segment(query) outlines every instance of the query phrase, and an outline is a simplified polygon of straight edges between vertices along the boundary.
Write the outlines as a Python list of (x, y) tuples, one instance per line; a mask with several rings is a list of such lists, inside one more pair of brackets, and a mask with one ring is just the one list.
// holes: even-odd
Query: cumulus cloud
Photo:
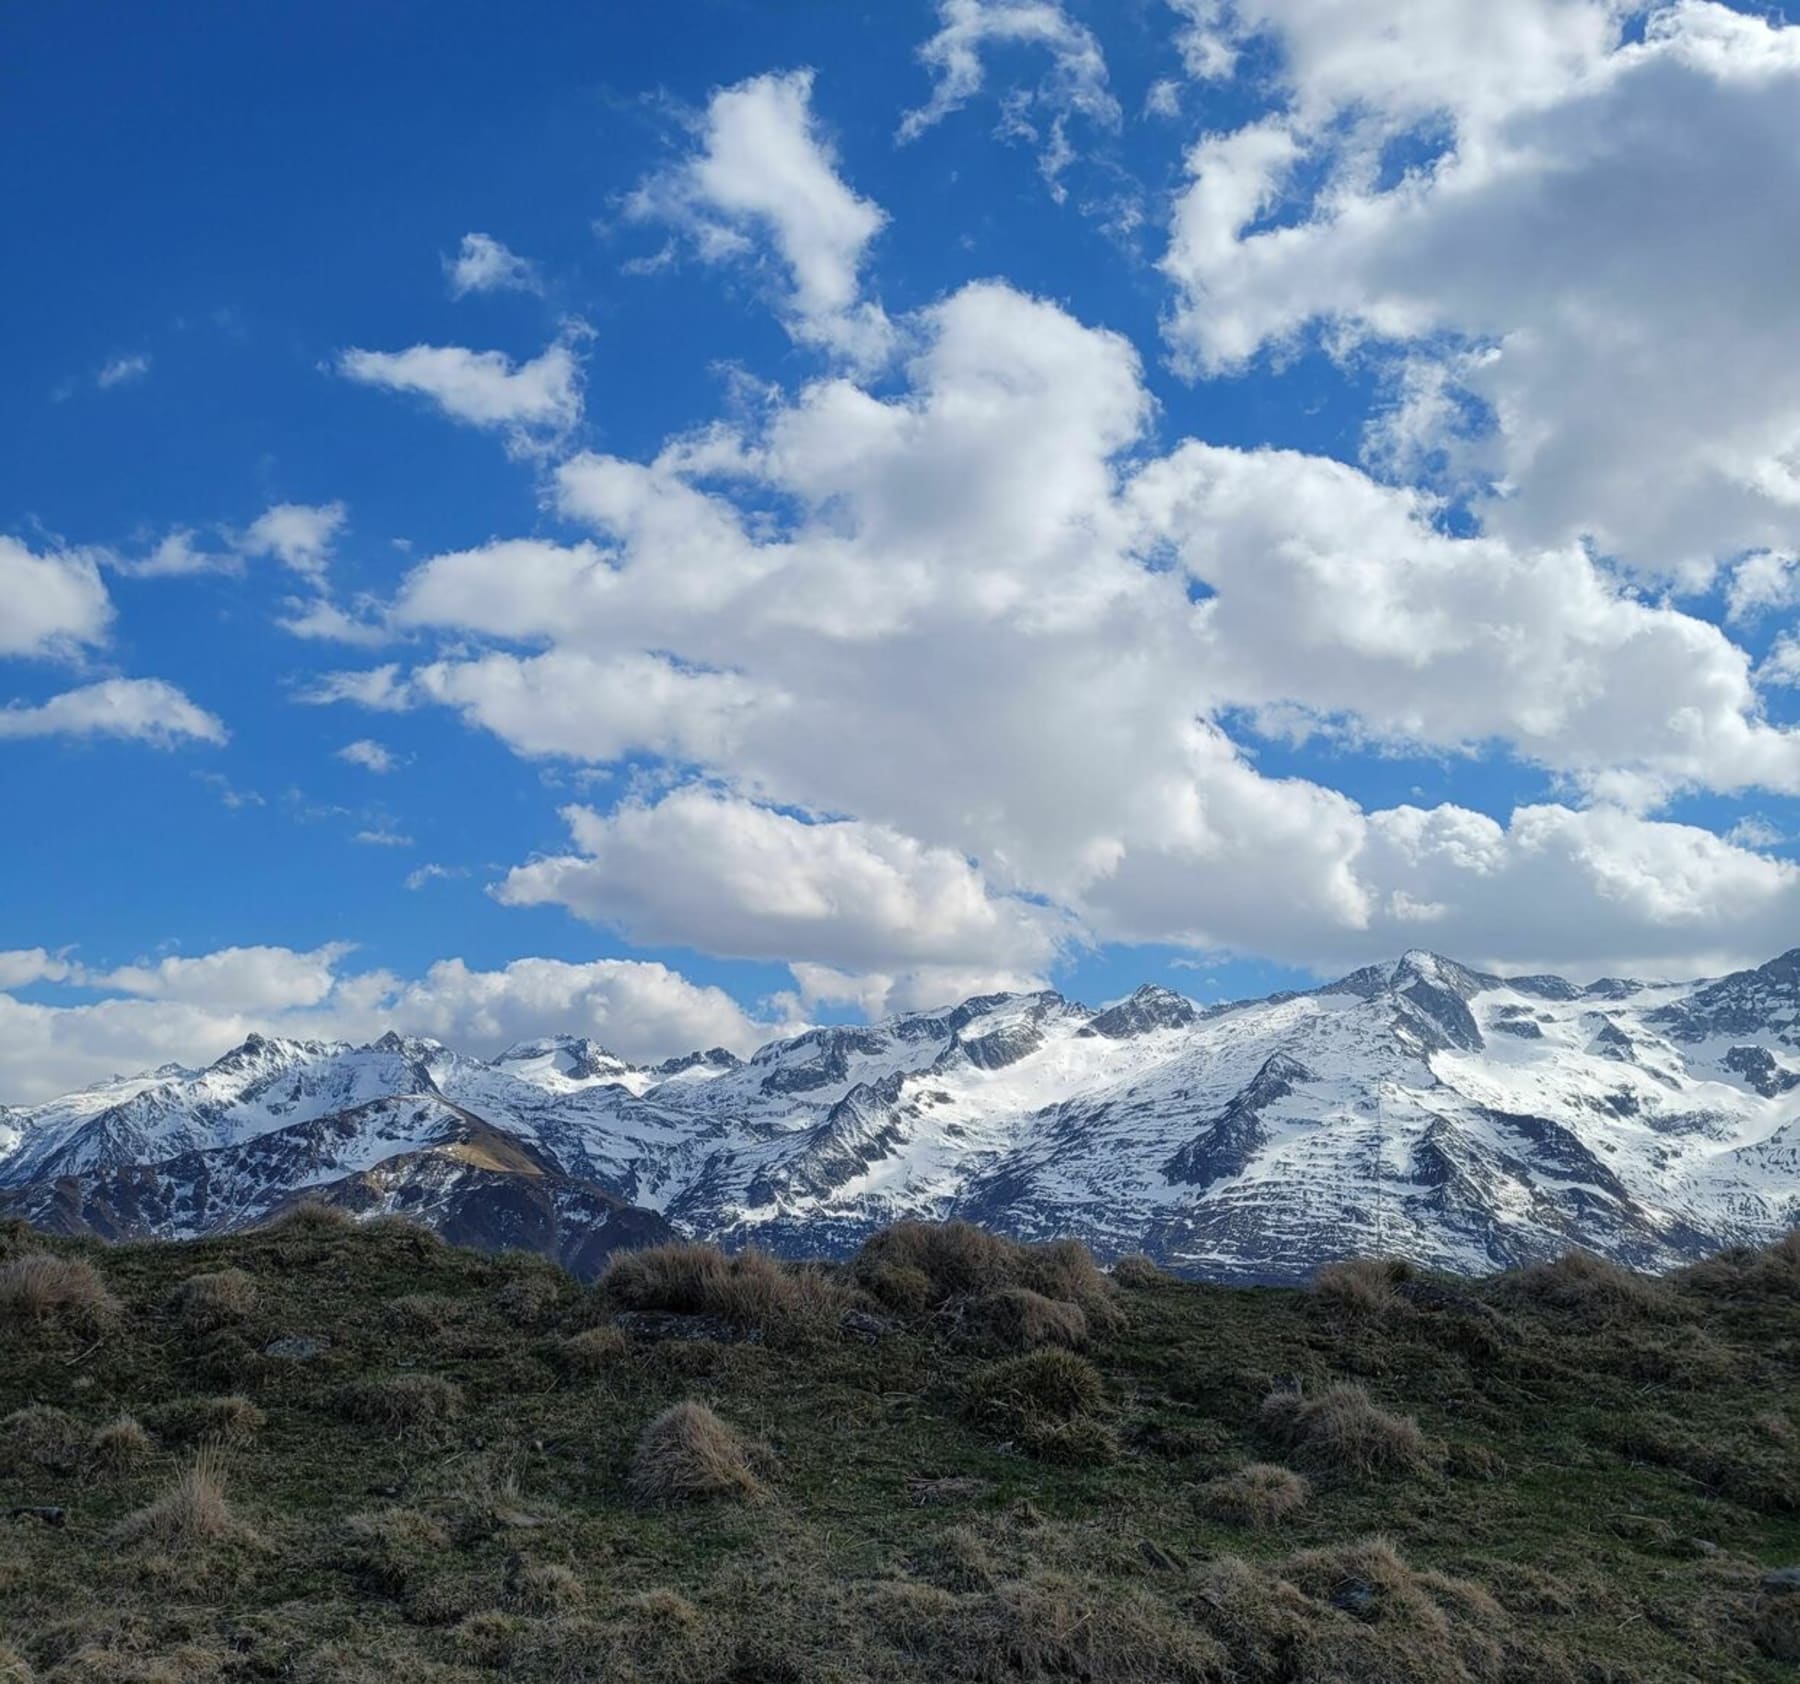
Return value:
[(63, 955), (51, 953), (39, 947), (30, 949), (0, 950), (0, 989), (17, 989), (41, 982), (64, 982), (77, 973), (77, 967)]
[(82, 972), (80, 979), (84, 987), (143, 998), (210, 1008), (228, 1008), (245, 1012), (278, 1011), (317, 1005), (332, 992), (337, 964), (352, 950), (349, 944), (334, 943), (306, 952), (271, 946), (235, 947), (196, 957), (174, 955), (99, 972)]
[(507, 290), (538, 292), (543, 290), (534, 266), (514, 253), (501, 242), (484, 233), (472, 232), (464, 234), (457, 257), (445, 260), (445, 271), (452, 297), (461, 298), (471, 293)]
[(52, 550), (40, 555), (15, 538), (0, 535), (0, 656), (64, 657), (107, 640), (114, 609), (94, 555), (82, 551)]
[(615, 959), (576, 963), (525, 957), (493, 971), (473, 968), (460, 959), (443, 960), (410, 980), (385, 971), (348, 972), (342, 967), (348, 948), (333, 944), (304, 953), (275, 947), (238, 948), (191, 958), (171, 958), (78, 977), (50, 974), (59, 962), (36, 953), (0, 955), (0, 990), (39, 980), (76, 981), (109, 997), (66, 1004), (26, 1001), (0, 991), (0, 1104), (41, 1100), (112, 1075), (150, 1069), (172, 1061), (194, 1066), (218, 1057), (251, 1033), (365, 1041), (389, 1029), (437, 1037), (462, 1050), (489, 1055), (518, 1039), (562, 1032), (592, 1036), (627, 1059), (648, 1060), (721, 1044), (746, 1053), (774, 1027), (750, 1018), (722, 989), (697, 985), (661, 964)]
[(616, 928), (636, 943), (682, 945), (729, 957), (804, 961), (850, 969), (957, 965), (971, 973), (1040, 977), (1056, 951), (1065, 923), (1042, 906), (994, 894), (972, 862), (948, 849), (926, 847), (886, 827), (851, 821), (808, 822), (714, 790), (690, 786), (651, 804), (628, 802), (605, 816), (578, 805), (563, 811), (578, 853), (538, 860), (512, 870), (494, 892), (507, 905), (561, 904), (584, 919)]
[(0, 740), (45, 737), (116, 737), (139, 741), (168, 750), (188, 741), (221, 744), (227, 740), (226, 728), (217, 717), (194, 703), (178, 688), (159, 679), (114, 678), (68, 690), (36, 706), (16, 702), (0, 708)]
[(454, 419), (474, 426), (504, 430), (517, 441), (567, 433), (579, 421), (582, 409), (581, 365), (569, 342), (559, 340), (534, 359), (517, 365), (501, 351), (473, 351), (463, 347), (419, 345), (395, 353), (351, 348), (340, 355), (337, 365), (340, 374), (356, 382), (424, 397)]
[(626, 209), (633, 219), (667, 221), (683, 231), (706, 261), (745, 261), (754, 257), (761, 240), (772, 244), (788, 278), (782, 313), (794, 337), (861, 363), (878, 363), (890, 350), (892, 330), (879, 304), (861, 298), (861, 271), (868, 247), (887, 220), (880, 208), (857, 195), (840, 176), (834, 151), (811, 111), (812, 72), (803, 70), (757, 77), (715, 92), (696, 130), (695, 155), (641, 183)]
[[(1675, 788), (1800, 788), (1796, 736), (1764, 719), (1745, 655), (1712, 623), (1637, 596), (1575, 544), (1541, 548), (1444, 532), (1432, 500), (1321, 459), (1184, 442), (1147, 454), (1153, 407), (1131, 345), (997, 282), (957, 292), (920, 315), (905, 389), (880, 396), (849, 378), (823, 379), (769, 409), (756, 427), (677, 438), (646, 463), (583, 452), (555, 474), (559, 510), (595, 530), (593, 542), (503, 541), (426, 560), (407, 576), (391, 610), (397, 623), (451, 645), (424, 665), (336, 676), (320, 692), (382, 707), (447, 705), (523, 754), (605, 764), (649, 756), (682, 782), (697, 768), (719, 783), (580, 817), (570, 853), (520, 866), (502, 893), (557, 902), (641, 937), (777, 955), (819, 968), (803, 998), (916, 999), (929, 973), (1042, 976), (1057, 939), (1160, 941), (1325, 962), (1466, 934), (1507, 958), (1504, 906), (1527, 875), (1470, 871), (1424, 888), (1381, 826), (1398, 823), (1317, 782), (1265, 774), (1231, 732), (1316, 733), (1359, 747), (1511, 754), (1584, 786), (1608, 825), (1571, 807), (1539, 806), (1534, 823), (1590, 824), (1579, 846), (1537, 846), (1533, 893), (1555, 878), (1565, 917), (1604, 875), (1595, 861), (1663, 850), (1675, 888), (1754, 954), (1756, 917), (1789, 903), (1790, 879), (1760, 856), (1659, 824), (1646, 810)], [(1629, 894), (1596, 953), (1661, 957), (1676, 948), (1670, 903)], [(978, 955), (950, 907), (996, 920), (991, 950)], [(856, 911), (843, 887), (862, 873), (887, 885)], [(742, 859), (763, 861), (759, 908), (740, 875)]]
[[(1782, 280), (1800, 260), (1800, 234), (1767, 208), (1800, 196), (1800, 30), (1699, 0), (1656, 7), (1636, 40), (1623, 31), (1631, 6), (1586, 0), (1343, 7), (1326, 0), (1245, 0), (1216, 10), (1230, 39), (1269, 36), (1282, 66), (1286, 102), (1242, 129), (1197, 143), (1163, 267), (1178, 289), (1171, 342), (1196, 373), (1226, 373), (1319, 327), (1334, 348), (1356, 347), (1387, 361), (1399, 402), (1370, 435), (1374, 458), (1395, 474), (1435, 474), (1474, 503), (1489, 533), (1548, 547), (1583, 540), (1638, 567), (1700, 584), (1718, 559), (1758, 548), (1792, 552), (1800, 534), (1800, 300)], [(1427, 167), (1384, 168), (1390, 142), (1430, 143), (1438, 150)]]
[(347, 520), (347, 511), (341, 501), (323, 505), (284, 503), (271, 506), (238, 537), (236, 546), (241, 554), (252, 557), (271, 557), (300, 575), (316, 582), (324, 577), (337, 536)]

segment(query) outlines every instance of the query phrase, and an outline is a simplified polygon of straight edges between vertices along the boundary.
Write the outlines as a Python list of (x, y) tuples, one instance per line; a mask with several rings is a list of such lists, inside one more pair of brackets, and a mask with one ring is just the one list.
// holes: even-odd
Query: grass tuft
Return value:
[(1320, 1300), (1352, 1316), (1377, 1317), (1392, 1311), (1403, 1301), (1397, 1288), (1415, 1275), (1414, 1266), (1399, 1258), (1360, 1258), (1329, 1263), (1319, 1268), (1313, 1279), (1313, 1291)]
[(638, 1441), (631, 1469), (631, 1487), (640, 1500), (655, 1504), (758, 1495), (762, 1488), (754, 1470), (755, 1456), (750, 1446), (705, 1404), (686, 1400), (672, 1406), (647, 1424)]
[(339, 1392), (339, 1411), (346, 1419), (407, 1434), (430, 1434), (455, 1420), (463, 1412), (464, 1398), (461, 1388), (440, 1376), (425, 1374), (401, 1374), (354, 1381)]
[(0, 1325), (58, 1325), (89, 1333), (110, 1325), (119, 1315), (120, 1305), (93, 1266), (81, 1258), (59, 1256), (39, 1251), (26, 1251), (0, 1261)]
[(1430, 1465), (1429, 1443), (1415, 1420), (1380, 1409), (1359, 1384), (1338, 1384), (1313, 1394), (1287, 1389), (1273, 1390), (1264, 1400), (1260, 1418), (1269, 1435), (1316, 1470), (1399, 1477), (1420, 1474)]
[(257, 1297), (255, 1281), (242, 1269), (231, 1268), (192, 1275), (179, 1284), (172, 1298), (172, 1306), (188, 1325), (207, 1330), (222, 1327), (246, 1318), (254, 1311)]
[(1078, 1304), (1049, 1298), (1026, 1287), (1006, 1287), (974, 1299), (969, 1306), (969, 1324), (985, 1342), (1008, 1351), (1027, 1351), (1047, 1344), (1081, 1350), (1088, 1342), (1088, 1319)]
[(608, 1324), (585, 1329), (561, 1341), (554, 1349), (557, 1362), (572, 1373), (586, 1375), (603, 1373), (625, 1358), (630, 1348), (630, 1341), (621, 1330)]
[(212, 1543), (253, 1540), (255, 1534), (236, 1516), (227, 1501), (224, 1454), (217, 1445), (205, 1445), (161, 1497), (127, 1517), (118, 1530), (121, 1541), (176, 1556)]
[(133, 1416), (123, 1413), (94, 1431), (89, 1441), (89, 1451), (94, 1462), (103, 1468), (118, 1471), (134, 1468), (149, 1458), (154, 1448), (149, 1434)]
[(1254, 1462), (1207, 1481), (1196, 1492), (1197, 1506), (1207, 1518), (1229, 1525), (1257, 1530), (1270, 1528), (1301, 1510), (1311, 1498), (1311, 1484), (1302, 1476), (1280, 1465)]

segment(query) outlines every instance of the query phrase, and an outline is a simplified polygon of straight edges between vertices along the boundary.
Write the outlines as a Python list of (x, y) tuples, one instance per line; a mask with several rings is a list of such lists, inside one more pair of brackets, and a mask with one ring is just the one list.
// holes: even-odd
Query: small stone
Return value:
[(263, 1354), (271, 1357), (295, 1361), (307, 1361), (315, 1358), (329, 1348), (329, 1341), (318, 1337), (302, 1335), (279, 1336), (263, 1347)]
[(862, 1310), (852, 1308), (844, 1312), (840, 1322), (840, 1329), (846, 1335), (866, 1343), (874, 1343), (893, 1332), (897, 1324), (893, 1319), (881, 1317)]
[(1770, 1570), (1764, 1574), (1761, 1580), (1761, 1589), (1768, 1595), (1800, 1595), (1800, 1566), (1789, 1566)]
[(1332, 1605), (1359, 1618), (1365, 1617), (1374, 1611), (1378, 1596), (1373, 1586), (1359, 1579), (1350, 1578), (1342, 1582), (1334, 1591), (1330, 1599)]

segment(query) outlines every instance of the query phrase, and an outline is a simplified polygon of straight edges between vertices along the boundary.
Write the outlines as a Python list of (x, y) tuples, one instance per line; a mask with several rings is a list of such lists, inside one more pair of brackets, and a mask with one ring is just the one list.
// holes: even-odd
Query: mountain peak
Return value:
[(1080, 1034), (1111, 1039), (1126, 1039), (1156, 1030), (1186, 1027), (1197, 1021), (1201, 1014), (1191, 1001), (1161, 985), (1146, 983), (1133, 992), (1128, 998), (1097, 1014), (1081, 1029)]

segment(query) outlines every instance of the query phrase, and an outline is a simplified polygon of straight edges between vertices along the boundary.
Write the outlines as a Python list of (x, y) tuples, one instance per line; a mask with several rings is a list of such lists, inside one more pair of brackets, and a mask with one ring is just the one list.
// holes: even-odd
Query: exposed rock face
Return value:
[(469, 1244), (534, 1248), (591, 1274), (613, 1248), (682, 1234), (806, 1255), (838, 1255), (900, 1217), (966, 1217), (1028, 1239), (1075, 1235), (1107, 1257), (1141, 1249), (1174, 1270), (1242, 1279), (1296, 1279), (1329, 1257), (1380, 1250), (1451, 1268), (1487, 1269), (1582, 1244), (1636, 1265), (1661, 1266), (1726, 1243), (1763, 1240), (1800, 1219), (1800, 953), (1704, 984), (1499, 977), (1417, 951), (1310, 991), (1205, 1008), (1154, 985), (1098, 1012), (1050, 993), (987, 996), (873, 1025), (826, 1027), (765, 1046), (746, 1062), (721, 1049), (635, 1067), (579, 1036), (523, 1042), (488, 1060), (392, 1033), (365, 1047), (253, 1037), (203, 1071), (168, 1066), (35, 1107), (0, 1110), (0, 1206), (50, 1227), (122, 1238), (215, 1233), (261, 1221), (300, 1197), (414, 1216)]

